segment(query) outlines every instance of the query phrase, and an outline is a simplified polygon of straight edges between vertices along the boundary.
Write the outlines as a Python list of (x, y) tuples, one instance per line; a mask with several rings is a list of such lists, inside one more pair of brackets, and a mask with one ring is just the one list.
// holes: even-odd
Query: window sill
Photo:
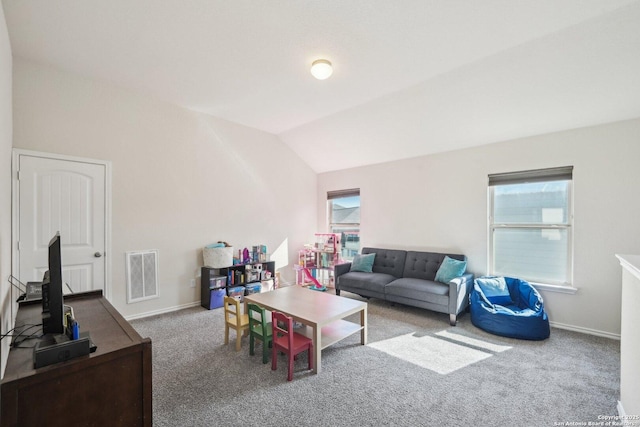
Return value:
[(541, 283), (531, 282), (529, 283), (534, 286), (537, 290), (568, 294), (573, 294), (577, 293), (578, 289), (574, 287), (569, 286), (555, 285)]

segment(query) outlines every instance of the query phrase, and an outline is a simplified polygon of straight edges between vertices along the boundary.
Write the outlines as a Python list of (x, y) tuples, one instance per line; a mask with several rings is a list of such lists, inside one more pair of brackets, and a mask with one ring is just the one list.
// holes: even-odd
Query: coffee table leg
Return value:
[(361, 344), (366, 346), (367, 342), (367, 307), (366, 305), (360, 313), (361, 323), (362, 328), (361, 333)]
[(321, 346), (322, 342), (321, 337), (321, 328), (316, 325), (313, 328), (313, 332), (314, 358), (313, 363), (314, 361), (314, 373), (319, 374), (321, 371)]

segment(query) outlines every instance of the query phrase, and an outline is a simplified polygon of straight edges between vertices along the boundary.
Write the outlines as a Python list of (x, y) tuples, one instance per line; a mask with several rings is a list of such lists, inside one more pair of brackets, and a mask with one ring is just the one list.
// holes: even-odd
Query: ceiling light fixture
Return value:
[(319, 59), (314, 61), (313, 62), (311, 68), (311, 73), (315, 78), (320, 80), (324, 80), (331, 76), (333, 71), (331, 62), (325, 59)]

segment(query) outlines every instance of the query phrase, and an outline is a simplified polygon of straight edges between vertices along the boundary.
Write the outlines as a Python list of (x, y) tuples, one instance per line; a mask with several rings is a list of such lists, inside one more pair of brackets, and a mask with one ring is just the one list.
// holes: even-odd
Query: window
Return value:
[(355, 254), (359, 253), (360, 245), (360, 189), (350, 189), (348, 190), (331, 191), (327, 193), (328, 217), (328, 223), (329, 233), (341, 233), (341, 255), (343, 259), (352, 260)]
[(573, 166), (548, 169), (489, 175), (489, 232), (490, 236), (489, 261), (489, 274), (521, 278), (530, 282), (571, 287), (572, 277), (572, 221), (573, 223), (571, 188)]

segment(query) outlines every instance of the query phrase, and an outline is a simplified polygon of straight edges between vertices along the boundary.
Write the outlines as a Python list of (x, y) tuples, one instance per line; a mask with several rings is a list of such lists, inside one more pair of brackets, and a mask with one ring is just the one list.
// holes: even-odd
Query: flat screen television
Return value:
[(49, 241), (48, 254), (48, 270), (44, 275), (42, 287), (42, 321), (44, 334), (63, 334), (65, 329), (63, 318), (64, 312), (61, 249), (61, 241), (59, 232)]

